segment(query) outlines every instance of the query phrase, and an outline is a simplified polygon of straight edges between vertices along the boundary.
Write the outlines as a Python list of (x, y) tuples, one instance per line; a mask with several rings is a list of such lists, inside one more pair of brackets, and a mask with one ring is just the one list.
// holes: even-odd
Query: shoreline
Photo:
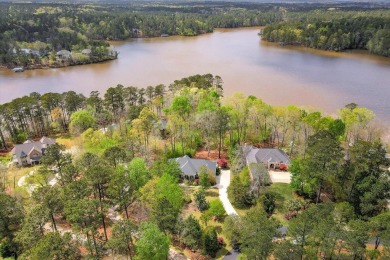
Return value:
[[(311, 54), (324, 56), (338, 58), (336, 57), (359, 58), (363, 58), (367, 60), (378, 62), (378, 58), (384, 65), (390, 65), (390, 57), (369, 53), (369, 50), (359, 49), (349, 49), (340, 51), (326, 50), (308, 47), (301, 44), (292, 45), (294, 44), (287, 44), (282, 46), (277, 42), (268, 41), (262, 38), (261, 34), (258, 34), (261, 44), (277, 48), (281, 50), (285, 49), (309, 53)], [(107, 40), (108, 43), (113, 44), (113, 46), (118, 46), (130, 41), (139, 40), (147, 40), (151, 39), (155, 40), (159, 39), (163, 41), (166, 40), (173, 40), (186, 38), (189, 39), (211, 34), (218, 32), (227, 32), (239, 30), (254, 29), (260, 30), (266, 26), (248, 26), (246, 27), (224, 28), (214, 28), (212, 32), (207, 32), (196, 35), (191, 35), (185, 36), (181, 35), (153, 36), (131, 37), (121, 40), (122, 39), (112, 40)], [(62, 64), (50, 65), (36, 64), (25, 67), (21, 66), (0, 64), (0, 69), (4, 69), (11, 70), (18, 67), (23, 67), (24, 70), (36, 70), (40, 69), (44, 70), (48, 69), (63, 68), (75, 66), (96, 64), (110, 61), (118, 59), (120, 57), (116, 57), (94, 62), (87, 62), (71, 64)]]
[(374, 62), (383, 65), (390, 66), (390, 57), (383, 56), (371, 53), (367, 50), (361, 49), (349, 49), (341, 51), (324, 50), (315, 48), (308, 47), (303, 45), (288, 45), (282, 46), (277, 42), (272, 42), (264, 40), (260, 37), (260, 44), (269, 47), (281, 50), (295, 51), (304, 53), (308, 53), (313, 55), (317, 55), (330, 58), (345, 58), (359, 60), (363, 59), (370, 62)]
[(79, 66), (95, 64), (102, 63), (118, 59), (118, 57), (114, 57), (103, 60), (94, 62), (95, 61), (79, 63), (65, 64), (46, 65), (42, 64), (36, 64), (25, 66), (27, 67), (21, 66), (17, 66), (19, 65), (12, 66), (1, 64), (0, 65), (0, 69), (7, 70), (12, 70), (15, 68), (21, 67), (25, 70), (23, 71), (30, 70), (37, 70), (42, 69), (42, 70), (59, 68), (63, 68), (75, 66)]
[[(131, 37), (121, 40), (122, 39), (112, 40), (106, 40), (106, 42), (111, 43), (115, 45), (119, 45), (132, 40), (143, 39), (145, 40), (150, 39), (162, 39), (171, 40), (174, 38), (180, 37), (191, 39), (189, 38), (194, 38), (205, 35), (212, 34), (217, 31), (232, 31), (237, 30), (254, 29), (258, 28), (259, 30), (265, 26), (248, 26), (246, 27), (224, 28), (214, 28), (212, 32), (207, 32), (196, 35), (190, 35), (186, 36), (182, 35), (155, 36), (147, 37), (149, 36), (137, 37)], [(5, 64), (0, 64), (0, 69), (14, 70), (14, 68), (21, 67), (25, 70), (36, 70), (43, 69), (41, 70), (60, 68), (64, 68), (73, 66), (88, 65), (101, 63), (110, 61), (118, 59), (118, 57), (114, 58), (111, 58), (104, 60), (96, 62), (89, 62), (74, 64), (64, 64), (48, 65), (38, 64), (30, 65), (26, 67), (22, 66), (15, 65), (10, 66)], [(118, 55), (119, 57), (119, 52)]]

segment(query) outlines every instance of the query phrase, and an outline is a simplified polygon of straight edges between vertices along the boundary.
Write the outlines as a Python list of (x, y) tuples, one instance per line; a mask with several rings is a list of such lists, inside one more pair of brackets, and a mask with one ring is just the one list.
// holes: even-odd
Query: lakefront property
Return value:
[(262, 164), (268, 169), (287, 169), (288, 165), (290, 165), (290, 159), (286, 153), (280, 149), (274, 148), (258, 148), (251, 146), (244, 146), (244, 152), (246, 155), (246, 160), (248, 165), (255, 163)]
[(207, 160), (203, 159), (195, 159), (191, 158), (187, 155), (185, 155), (185, 156), (173, 159), (175, 161), (179, 164), (179, 167), (182, 172), (182, 176), (184, 179), (193, 180), (199, 178), (198, 174), (201, 168), (202, 167), (206, 167), (208, 171), (212, 173), (215, 177), (217, 167), (217, 163), (214, 161)]
[(109, 0), (78, 4), (31, 0), (0, 2), (0, 260), (82, 260), (86, 259), (183, 260), (328, 260), (333, 259), (390, 260), (390, 173), (388, 169), (390, 165), (390, 83), (390, 1), (323, 1), (297, 0), (199, 1), (172, 0), (130, 1)]
[(12, 156), (12, 161), (19, 166), (23, 166), (37, 164), (40, 162), (40, 158), (44, 155), (47, 148), (51, 145), (55, 144), (56, 142), (55, 140), (47, 137), (43, 137), (38, 141), (27, 140), (22, 144), (16, 144), (14, 148), (13, 148), (11, 152)]

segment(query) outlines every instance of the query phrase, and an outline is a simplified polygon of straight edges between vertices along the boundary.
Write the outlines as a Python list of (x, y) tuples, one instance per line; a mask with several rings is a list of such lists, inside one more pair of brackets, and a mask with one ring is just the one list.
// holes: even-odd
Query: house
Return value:
[(86, 55), (90, 55), (91, 53), (91, 49), (83, 49), (82, 52), (82, 54)]
[(15, 163), (21, 166), (35, 164), (39, 163), (40, 159), (45, 153), (47, 147), (56, 143), (55, 140), (47, 137), (42, 137), (39, 141), (35, 141), (29, 140), (26, 141), (22, 144), (18, 144), (12, 149), (11, 153), (13, 157), (12, 160)]
[(113, 57), (117, 55), (118, 54), (114, 47), (115, 46), (110, 45), (107, 49), (107, 53), (109, 56), (113, 56)]
[(56, 55), (59, 59), (70, 59), (71, 55), (71, 52), (67, 50), (61, 50), (57, 52)]
[(250, 146), (246, 146), (245, 148), (244, 146), (244, 151), (246, 158), (247, 164), (249, 165), (253, 163), (263, 164), (267, 169), (274, 169), (278, 168), (282, 165), (290, 165), (290, 160), (287, 154), (283, 151), (279, 149), (273, 148), (257, 148)]
[(217, 163), (213, 161), (202, 159), (195, 159), (188, 157), (190, 156), (185, 155), (185, 156), (173, 159), (171, 160), (175, 160), (179, 165), (180, 170), (181, 169), (182, 173), (182, 177), (188, 179), (192, 179), (198, 178), (198, 174), (199, 170), (202, 166), (205, 166), (208, 170), (214, 174), (216, 174)]
[(23, 48), (19, 49), (13, 48), (12, 51), (13, 54), (17, 54), (20, 53), (18, 54), (32, 55), (40, 57), (42, 57), (42, 56), (39, 50), (31, 49), (27, 48)]
[(113, 124), (106, 126), (108, 127), (101, 128), (100, 131), (102, 131), (104, 135), (105, 134), (108, 133), (112, 133), (118, 128), (118, 124), (112, 123)]

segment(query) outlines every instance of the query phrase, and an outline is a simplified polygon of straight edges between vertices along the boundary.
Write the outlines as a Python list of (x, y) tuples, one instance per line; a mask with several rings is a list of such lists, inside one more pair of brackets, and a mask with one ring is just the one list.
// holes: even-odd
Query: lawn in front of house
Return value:
[(294, 191), (288, 183), (274, 183), (267, 187), (267, 192), (272, 192), (276, 194), (276, 208), (273, 217), (280, 221), (283, 226), (288, 226), (289, 224), (287, 220), (285, 218), (285, 214), (287, 213), (287, 209), (285, 207), (285, 202), (292, 199), (293, 197)]

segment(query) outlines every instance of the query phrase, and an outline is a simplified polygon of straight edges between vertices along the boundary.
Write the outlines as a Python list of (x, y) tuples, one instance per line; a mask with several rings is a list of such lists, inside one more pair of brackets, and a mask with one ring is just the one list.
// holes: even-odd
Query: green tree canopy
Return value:
[(70, 128), (73, 134), (80, 134), (84, 132), (86, 130), (95, 126), (96, 122), (94, 118), (90, 112), (86, 110), (82, 110), (75, 112), (71, 115), (70, 122)]
[(140, 236), (136, 243), (136, 259), (141, 260), (151, 260), (149, 259), (158, 260), (165, 260), (167, 257), (169, 249), (169, 239), (164, 233), (160, 231), (156, 224), (149, 223), (145, 223), (141, 225), (140, 232)]

